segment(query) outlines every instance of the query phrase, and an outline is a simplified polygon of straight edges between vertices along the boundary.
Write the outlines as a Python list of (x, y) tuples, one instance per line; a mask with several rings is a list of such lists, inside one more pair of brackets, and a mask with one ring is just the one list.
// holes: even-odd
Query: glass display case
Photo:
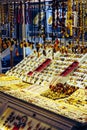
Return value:
[(43, 108), (41, 108), (35, 105), (28, 103), (25, 102), (21, 100), (19, 100), (13, 97), (8, 95), (9, 94), (5, 94), (1, 92), (0, 93), (0, 97), (2, 94), (2, 98), (5, 98), (7, 102), (4, 107), (4, 109), (2, 109), (2, 111), (0, 115), (0, 130), (7, 130), (5, 129), (14, 130), (21, 130), (19, 129), (28, 130), (79, 130), (79, 128), (85, 128), (85, 123), (84, 125), (68, 118), (66, 118), (60, 115), (56, 114), (51, 111), (48, 111)]
[[(14, 67), (10, 70), (5, 75), (1, 77), (0, 86), (1, 95), (0, 96), (1, 98), (4, 97), (4, 100), (7, 101), (7, 106), (9, 102), (10, 102), (13, 107), (15, 103), (16, 104), (14, 108), (15, 109), (19, 106), (23, 107), (26, 111), (28, 108), (30, 112), (31, 111), (35, 110), (35, 113), (42, 114), (47, 117), (45, 119), (46, 121), (50, 119), (55, 124), (52, 124), (54, 130), (56, 128), (60, 130), (62, 129), (64, 130), (73, 129), (74, 125), (76, 130), (80, 128), (78, 127), (84, 127), (84, 130), (86, 129), (87, 121), (87, 88), (86, 90), (87, 83), (86, 68), (87, 64), (86, 60), (87, 58), (87, 54), (83, 55), (84, 54), (73, 54), (69, 53), (68, 55), (59, 53), (59, 52), (55, 53), (55, 56), (53, 60), (51, 56), (52, 54), (52, 50), (50, 49), (45, 50), (50, 53), (45, 56), (41, 53), (40, 57), (37, 58), (37, 55), (34, 53), (27, 57)], [(63, 74), (68, 71), (67, 75), (60, 75)], [(43, 121), (42, 115), (39, 119)], [(14, 110), (9, 108), (5, 111), (12, 110)], [(20, 108), (16, 110), (20, 111)], [(50, 123), (46, 123), (48, 124), (47, 127)], [(71, 68), (73, 67), (74, 69)]]

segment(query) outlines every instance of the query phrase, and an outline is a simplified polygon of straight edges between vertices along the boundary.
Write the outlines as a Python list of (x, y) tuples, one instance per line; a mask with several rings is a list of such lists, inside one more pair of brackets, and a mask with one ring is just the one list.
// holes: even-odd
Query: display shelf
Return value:
[[(56, 52), (53, 60), (52, 57), (52, 49), (48, 49), (46, 50), (47, 52), (47, 56), (45, 57), (42, 52), (42, 49), (40, 53), (41, 54), (39, 58), (34, 53), (27, 57), (16, 66), (11, 69), (11, 70), (6, 73), (6, 74), (11, 76), (15, 76), (19, 78), (21, 78), (21, 80), (26, 82), (29, 83), (38, 85), (43, 86), (48, 86), (53, 78), (54, 76), (59, 75), (71, 64), (75, 61), (80, 59), (83, 55), (81, 54), (67, 54), (69, 55), (64, 54), (64, 55), (60, 53)], [(40, 65), (46, 61), (46, 59), (50, 59), (51, 60), (50, 64), (43, 69), (43, 71), (39, 72), (35, 71)], [(32, 72), (31, 76), (27, 75), (31, 73), (28, 72)]]

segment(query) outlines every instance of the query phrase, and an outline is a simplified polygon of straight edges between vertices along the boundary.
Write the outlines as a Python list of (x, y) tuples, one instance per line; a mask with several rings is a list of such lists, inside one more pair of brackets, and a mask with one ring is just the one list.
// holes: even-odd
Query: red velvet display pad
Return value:
[(77, 61), (75, 61), (65, 69), (60, 75), (61, 76), (65, 76), (69, 75), (72, 71), (78, 67), (79, 62)]
[(40, 72), (44, 70), (51, 62), (51, 59), (47, 58), (49, 59), (47, 59), (40, 65), (33, 71), (30, 71), (27, 75), (31, 76), (34, 72)]

